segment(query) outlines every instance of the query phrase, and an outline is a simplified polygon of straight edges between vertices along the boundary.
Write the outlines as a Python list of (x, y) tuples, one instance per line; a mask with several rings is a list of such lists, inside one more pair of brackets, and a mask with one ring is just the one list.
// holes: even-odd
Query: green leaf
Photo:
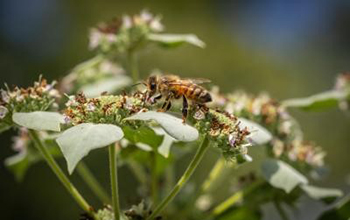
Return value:
[[(8, 169), (12, 172), (15, 177), (17, 181), (22, 181), (27, 171), (30, 167), (38, 162), (43, 160), (43, 158), (40, 152), (39, 152), (33, 148), (32, 143), (29, 143), (26, 150), (19, 152), (16, 154), (5, 159), (4, 163), (7, 168)], [(45, 136), (44, 142), (50, 153), (54, 158), (61, 157), (62, 155), (55, 141), (46, 137)]]
[(198, 47), (203, 48), (205, 47), (205, 43), (199, 39), (196, 35), (192, 34), (150, 34), (148, 37), (149, 40), (160, 44), (161, 46), (168, 47), (176, 47), (181, 45), (185, 43), (187, 43)]
[(293, 107), (300, 108), (304, 110), (313, 111), (317, 111), (322, 110), (326, 108), (336, 107), (337, 106), (339, 101), (344, 100), (347, 96), (346, 92), (342, 91), (332, 90), (324, 92), (304, 98), (299, 98), (287, 100), (282, 103), (283, 106), (288, 107)]
[(6, 123), (2, 122), (0, 122), (0, 133), (1, 133), (11, 128), (11, 126)]
[(193, 127), (183, 123), (182, 120), (169, 114), (165, 113), (152, 111), (147, 111), (149, 112), (141, 112), (130, 117), (123, 119), (126, 120), (139, 120), (148, 121), (153, 120), (157, 122), (168, 134), (179, 141), (188, 142), (194, 141), (198, 139), (199, 135), (198, 131)]
[(4, 162), (6, 167), (13, 173), (17, 181), (21, 181), (30, 165), (30, 162), (27, 156), (27, 153), (25, 152), (21, 152), (17, 154), (10, 157), (6, 158)]
[(89, 98), (93, 98), (101, 95), (101, 93), (106, 92), (109, 94), (111, 94), (117, 91), (122, 89), (131, 84), (132, 81), (130, 77), (124, 75), (120, 75), (113, 77), (100, 80), (95, 83), (86, 85), (79, 89)]
[(56, 112), (47, 112), (35, 111), (37, 112), (23, 113), (14, 113), (12, 117), (13, 121), (17, 124), (24, 127), (35, 130), (42, 131), (55, 131), (59, 132), (60, 130), (60, 124), (65, 122), (64, 121), (64, 117), (60, 114)]
[(322, 214), (318, 219), (319, 220), (349, 220), (350, 214), (350, 195), (347, 196), (341, 200), (331, 209)]
[(304, 176), (299, 172), (285, 162), (279, 160), (269, 159), (270, 160), (265, 160), (262, 165), (262, 173), (265, 179), (273, 186), (277, 188), (282, 189), (286, 192), (289, 193), (296, 187), (301, 184), (306, 184), (309, 182), (308, 181), (305, 176)]
[[(144, 126), (140, 127), (137, 129), (133, 129), (132, 127), (128, 126), (124, 126), (123, 128), (124, 134), (126, 139), (140, 148), (144, 150), (149, 151), (153, 149), (155, 149), (162, 143), (163, 139), (163, 137), (156, 134), (155, 131), (148, 127)], [(150, 150), (147, 148), (151, 148)]]
[(262, 216), (260, 212), (256, 210), (252, 210), (252, 207), (243, 206), (241, 207), (234, 207), (230, 209), (227, 210), (227, 211), (215, 218), (215, 220), (258, 220), (262, 219)]
[(109, 124), (101, 124), (83, 123), (68, 129), (61, 134), (56, 140), (67, 162), (68, 166), (68, 170), (71, 175), (74, 169), (81, 159), (87, 155), (92, 150), (100, 148), (105, 147), (121, 139), (124, 135), (122, 130), (117, 126)]
[(170, 149), (174, 142), (176, 142), (176, 139), (175, 139), (166, 133), (162, 128), (156, 127), (152, 127), (153, 130), (159, 135), (163, 135), (164, 137), (162, 142), (158, 148), (158, 153), (166, 158), (168, 158), (170, 153)]
[(313, 199), (318, 200), (332, 201), (336, 198), (339, 197), (343, 196), (343, 195), (342, 191), (338, 189), (324, 188), (308, 185), (301, 185), (301, 187), (307, 195)]
[(239, 125), (241, 129), (244, 129), (246, 127), (251, 131), (251, 135), (250, 139), (252, 142), (252, 144), (258, 145), (262, 145), (268, 143), (270, 140), (271, 142), (272, 137), (271, 133), (265, 128), (258, 124), (254, 122), (244, 118), (239, 118), (240, 123)]

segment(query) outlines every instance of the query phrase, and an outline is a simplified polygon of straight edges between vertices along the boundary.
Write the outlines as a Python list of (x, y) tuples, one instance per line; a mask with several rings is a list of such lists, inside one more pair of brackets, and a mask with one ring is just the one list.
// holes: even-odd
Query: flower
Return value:
[(196, 128), (202, 133), (206, 133), (213, 142), (222, 152), (225, 158), (233, 161), (240, 162), (245, 162), (240, 159), (244, 158), (247, 153), (247, 147), (251, 145), (248, 139), (250, 132), (246, 129), (240, 129), (239, 125), (239, 121), (234, 115), (229, 113), (225, 111), (214, 110), (210, 109), (206, 109), (204, 119), (198, 120), (195, 124)]
[(18, 135), (12, 138), (13, 142), (12, 149), (18, 152), (22, 152), (26, 151), (28, 144), (28, 143), (30, 140), (28, 133), (28, 129), (23, 127), (22, 126), (19, 130)]
[(91, 102), (87, 104), (87, 111), (91, 111), (90, 112), (95, 110), (96, 109), (96, 105), (95, 107), (94, 103)]
[(9, 103), (10, 99), (10, 98), (7, 91), (6, 91), (2, 89), (0, 90), (1, 96), (2, 97), (0, 97), (2, 102), (7, 103)]
[[(1, 90), (0, 109), (0, 119), (5, 119), (6, 115), (11, 114), (11, 116), (13, 112), (25, 112), (40, 111), (44, 111), (52, 107), (55, 103), (56, 99), (59, 95), (58, 91), (54, 87), (56, 83), (54, 82), (48, 84), (46, 80), (40, 77), (38, 82), (34, 82), (34, 86), (26, 88), (22, 88), (16, 87), (11, 90), (8, 87), (7, 90)], [(5, 123), (9, 126), (11, 125), (11, 118)]]
[(8, 112), (8, 109), (6, 107), (2, 106), (0, 106), (0, 119), (1, 119), (5, 118)]
[(132, 15), (134, 16), (124, 15), (123, 17), (111, 20), (111, 21), (99, 24), (97, 27), (91, 29), (90, 34), (90, 40), (89, 47), (92, 49), (98, 49), (106, 53), (123, 53), (134, 49), (143, 45), (143, 42), (146, 42), (149, 34), (161, 32), (164, 29), (159, 16), (155, 16), (144, 9), (140, 14)]

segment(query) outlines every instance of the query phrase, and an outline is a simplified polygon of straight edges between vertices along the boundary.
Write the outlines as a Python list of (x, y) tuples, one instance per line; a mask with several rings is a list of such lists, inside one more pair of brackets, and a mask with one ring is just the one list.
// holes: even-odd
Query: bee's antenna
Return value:
[(146, 86), (148, 85), (144, 82), (141, 82), (134, 84), (129, 87), (132, 87), (142, 84), (145, 86)]

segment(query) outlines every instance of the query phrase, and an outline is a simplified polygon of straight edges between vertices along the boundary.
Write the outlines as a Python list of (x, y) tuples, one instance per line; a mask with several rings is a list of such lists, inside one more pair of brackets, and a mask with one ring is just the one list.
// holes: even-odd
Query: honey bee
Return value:
[(147, 94), (146, 99), (153, 104), (158, 100), (165, 96), (165, 101), (162, 106), (158, 111), (163, 112), (168, 111), (171, 107), (171, 101), (174, 99), (178, 99), (182, 98), (183, 100), (182, 117), (184, 123), (186, 119), (188, 112), (188, 99), (192, 102), (193, 105), (202, 106), (206, 103), (212, 101), (212, 98), (209, 92), (203, 87), (197, 84), (210, 82), (209, 80), (203, 79), (183, 79), (178, 76), (174, 75), (153, 75), (148, 78), (144, 84), (147, 88)]

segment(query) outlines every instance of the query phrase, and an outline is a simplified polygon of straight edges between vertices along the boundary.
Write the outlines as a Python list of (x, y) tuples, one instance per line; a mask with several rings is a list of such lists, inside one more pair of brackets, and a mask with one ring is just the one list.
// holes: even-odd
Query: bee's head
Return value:
[(158, 77), (156, 76), (150, 76), (147, 81), (147, 88), (149, 93), (149, 97), (153, 96), (157, 91)]

